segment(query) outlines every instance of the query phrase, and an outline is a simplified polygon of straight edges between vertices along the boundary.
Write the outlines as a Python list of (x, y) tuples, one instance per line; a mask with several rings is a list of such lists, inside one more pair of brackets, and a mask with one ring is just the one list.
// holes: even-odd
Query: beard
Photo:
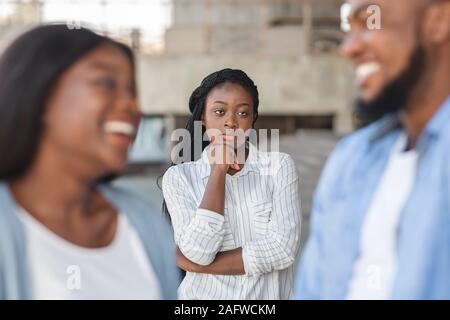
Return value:
[(368, 125), (378, 120), (384, 116), (390, 114), (394, 114), (406, 108), (407, 104), (412, 92), (423, 75), (424, 73), (426, 62), (425, 50), (419, 45), (414, 51), (406, 68), (399, 76), (385, 86), (379, 94), (375, 98), (370, 101), (363, 101), (361, 98), (356, 101), (355, 112), (357, 119), (361, 122), (362, 126)]

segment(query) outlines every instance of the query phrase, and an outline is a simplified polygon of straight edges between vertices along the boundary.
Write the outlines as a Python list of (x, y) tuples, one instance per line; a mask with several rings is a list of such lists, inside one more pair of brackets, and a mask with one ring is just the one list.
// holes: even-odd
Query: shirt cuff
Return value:
[(248, 248), (245, 246), (243, 246), (242, 251), (242, 255), (244, 270), (246, 276), (252, 276), (253, 274), (251, 266), (251, 259), (249, 255)]
[(196, 212), (196, 216), (200, 219), (205, 221), (206, 222), (211, 223), (217, 225), (223, 225), (225, 218), (224, 220), (224, 215), (218, 213), (210, 210), (204, 209), (199, 208)]

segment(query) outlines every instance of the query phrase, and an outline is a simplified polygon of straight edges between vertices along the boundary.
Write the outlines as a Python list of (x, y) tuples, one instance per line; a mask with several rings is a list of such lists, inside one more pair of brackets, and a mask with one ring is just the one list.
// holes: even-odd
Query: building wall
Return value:
[(203, 55), (161, 56), (141, 55), (138, 59), (138, 78), (141, 106), (146, 114), (179, 115), (188, 115), (188, 101), (191, 93), (206, 75), (226, 67), (244, 69), (256, 83), (259, 89), (261, 102), (260, 113), (264, 116), (326, 116), (331, 115), (335, 118), (333, 127), (336, 133), (343, 134), (352, 130), (351, 104), (353, 99), (352, 74), (351, 67), (347, 61), (336, 55), (325, 54), (313, 56), (301, 56), (289, 59), (272, 57), (256, 58), (250, 55), (223, 55), (219, 56)]
[[(351, 68), (347, 62), (335, 54), (313, 53), (307, 51), (305, 39), (308, 31), (299, 20), (303, 13), (303, 0), (174, 0), (174, 25), (167, 31), (166, 42), (166, 53), (162, 55), (148, 55), (142, 54), (138, 56), (138, 73), (141, 105), (147, 115), (184, 116), (188, 114), (187, 104), (190, 94), (205, 76), (214, 71), (227, 67), (244, 69), (254, 79), (260, 89), (261, 99), (260, 113), (264, 117), (272, 117), (274, 123), (291, 123), (286, 127), (295, 127), (295, 123), (305, 124), (303, 120), (333, 118), (333, 130), (338, 134), (347, 133), (353, 129), (351, 111), (353, 96), (353, 78)], [(329, 16), (333, 17), (330, 29), (338, 32), (333, 25), (333, 19), (338, 16), (340, 3), (344, 0), (312, 0), (313, 5), (314, 30), (321, 31), (328, 24), (319, 19)], [(0, 50), (12, 39), (27, 28), (23, 26), (0, 28)]]
[(41, 21), (42, 11), (42, 7), (41, 3), (37, 0), (31, 0), (26, 2), (17, 2), (14, 10), (12, 14), (8, 16), (3, 17), (0, 21), (0, 53), (16, 38), (21, 34), (34, 26), (38, 25)]
[[(251, 53), (269, 56), (274, 55), (292, 56), (305, 54), (310, 49), (321, 49), (332, 50), (339, 41), (342, 35), (339, 30), (340, 6), (344, 0), (311, 0), (311, 28), (305, 29), (306, 1), (301, 0), (179, 0), (173, 0), (173, 24), (167, 32), (166, 37), (167, 54), (176, 55), (206, 53), (210, 54), (225, 53)], [(192, 43), (187, 43), (187, 39), (192, 39)], [(281, 51), (276, 49), (282, 47)]]

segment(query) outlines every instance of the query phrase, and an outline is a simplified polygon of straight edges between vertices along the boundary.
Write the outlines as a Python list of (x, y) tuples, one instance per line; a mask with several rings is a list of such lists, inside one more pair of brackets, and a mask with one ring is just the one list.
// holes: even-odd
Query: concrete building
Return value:
[[(135, 29), (131, 37), (117, 37), (135, 48), (138, 55), (138, 71), (141, 106), (148, 117), (165, 117), (172, 127), (183, 127), (188, 114), (187, 103), (191, 92), (206, 74), (227, 67), (244, 69), (259, 86), (261, 97), (260, 119), (258, 125), (265, 128), (281, 128), (283, 132), (292, 132), (299, 128), (321, 128), (330, 129), (339, 134), (347, 133), (353, 129), (351, 110), (353, 76), (349, 64), (337, 54), (336, 49), (342, 37), (340, 29), (340, 6), (344, 0), (172, 0), (172, 26), (167, 30), (165, 38), (165, 50), (163, 54), (149, 54), (140, 51), (139, 29)], [(9, 1), (16, 5), (14, 13), (0, 21), (0, 50), (27, 27), (40, 23), (43, 1), (33, 0), (25, 1)]]
[(38, 0), (21, 1), (19, 0), (15, 1), (11, 0), (5, 3), (9, 5), (9, 9), (11, 9), (10, 14), (0, 15), (0, 52), (12, 41), (19, 35), (29, 28), (40, 23), (42, 19), (42, 2)]
[[(353, 75), (349, 63), (337, 54), (337, 47), (342, 37), (340, 29), (340, 7), (344, 0), (172, 0), (172, 24), (166, 33), (164, 54), (149, 54), (140, 51), (139, 30), (134, 30), (133, 37), (115, 37), (134, 46), (137, 54), (137, 64), (140, 104), (147, 117), (142, 127), (145, 138), (152, 135), (159, 139), (143, 139), (134, 156), (138, 161), (157, 161), (169, 149), (164, 143), (172, 129), (184, 126), (188, 115), (188, 102), (191, 92), (207, 74), (226, 67), (243, 69), (254, 79), (260, 90), (260, 116), (257, 127), (281, 129), (281, 133), (292, 133), (301, 128), (314, 128), (329, 129), (338, 134), (345, 134), (353, 129), (351, 106), (353, 98)], [(16, 36), (31, 26), (40, 23), (43, 1), (32, 0), (26, 1), (10, 1), (16, 4), (15, 12), (0, 23), (0, 50)]]
[[(323, 165), (336, 140), (334, 133), (343, 134), (352, 130), (351, 104), (354, 96), (352, 71), (348, 62), (337, 54), (336, 50), (342, 35), (339, 29), (340, 0), (173, 0), (173, 24), (167, 31), (165, 41), (165, 52), (161, 54), (147, 54), (141, 51), (139, 31), (134, 29), (131, 37), (110, 35), (133, 46), (136, 52), (140, 102), (146, 115), (131, 155), (130, 171), (142, 173), (141, 169), (149, 170), (147, 175), (128, 176), (118, 181), (126, 187), (139, 193), (158, 207), (162, 201), (162, 194), (156, 183), (156, 178), (164, 172), (159, 165), (169, 160), (168, 138), (172, 129), (184, 126), (188, 113), (188, 100), (191, 93), (205, 75), (226, 67), (243, 69), (254, 79), (259, 88), (261, 101), (259, 127), (281, 129), (281, 133), (292, 133), (300, 128), (322, 128), (330, 131), (299, 131), (294, 135), (281, 136), (280, 150), (291, 154), (297, 165), (301, 178), (301, 195), (304, 217), (302, 238), (306, 238), (312, 194)], [(0, 50), (19, 34), (28, 28), (41, 22), (41, 1), (23, 0), (19, 1), (7, 0), (18, 5), (13, 14), (0, 20)]]
[(141, 88), (141, 104), (145, 112), (151, 115), (165, 115), (172, 119), (175, 127), (182, 127), (188, 115), (187, 103), (191, 92), (208, 73), (227, 67), (243, 69), (254, 79), (260, 90), (261, 102), (259, 126), (267, 128), (281, 128), (283, 132), (292, 132), (299, 128), (320, 128), (331, 129), (338, 134), (345, 134), (353, 129), (351, 110), (353, 76), (348, 62), (337, 54), (337, 48), (342, 38), (340, 27), (340, 6), (345, 0), (173, 0), (173, 24), (167, 31), (165, 41), (166, 52), (162, 55), (140, 55), (139, 60), (139, 77)]
[(339, 41), (341, 35), (339, 31), (339, 10), (342, 0), (246, 0), (242, 1), (234, 0), (173, 0), (173, 25), (167, 32), (166, 42), (167, 54), (208, 53), (212, 54), (233, 53), (249, 53), (268, 56), (294, 56), (307, 53), (309, 49), (313, 49), (317, 46), (323, 50), (333, 49)]

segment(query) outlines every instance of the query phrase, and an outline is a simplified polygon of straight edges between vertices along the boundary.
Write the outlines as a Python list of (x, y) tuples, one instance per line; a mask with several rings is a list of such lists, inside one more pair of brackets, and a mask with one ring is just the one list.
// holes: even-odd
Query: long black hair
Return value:
[(15, 40), (6, 50), (0, 59), (0, 180), (13, 180), (23, 175), (33, 162), (41, 139), (43, 129), (42, 120), (47, 100), (51, 91), (62, 74), (79, 59), (101, 44), (108, 43), (117, 47), (125, 53), (134, 69), (134, 59), (132, 51), (126, 46), (84, 28), (71, 30), (64, 24), (51, 24), (37, 27), (25, 33)]
[[(200, 155), (196, 155), (194, 146), (196, 142), (194, 140), (194, 125), (197, 121), (201, 121), (205, 108), (206, 99), (211, 90), (219, 85), (226, 83), (233, 83), (241, 86), (248, 91), (252, 98), (254, 115), (253, 124), (255, 123), (258, 117), (259, 97), (259, 93), (257, 87), (251, 78), (242, 70), (227, 68), (213, 73), (204, 78), (199, 87), (196, 88), (191, 95), (189, 101), (189, 108), (191, 115), (187, 122), (186, 127), (190, 135), (190, 154), (189, 161), (194, 161)], [(211, 142), (202, 140), (202, 152)], [(168, 211), (165, 200), (163, 202), (163, 213), (168, 215)], [(202, 125), (202, 139), (207, 129)], [(176, 164), (172, 163), (169, 168)], [(160, 186), (161, 176), (158, 183)], [(180, 154), (183, 159), (186, 158), (181, 154)]]

